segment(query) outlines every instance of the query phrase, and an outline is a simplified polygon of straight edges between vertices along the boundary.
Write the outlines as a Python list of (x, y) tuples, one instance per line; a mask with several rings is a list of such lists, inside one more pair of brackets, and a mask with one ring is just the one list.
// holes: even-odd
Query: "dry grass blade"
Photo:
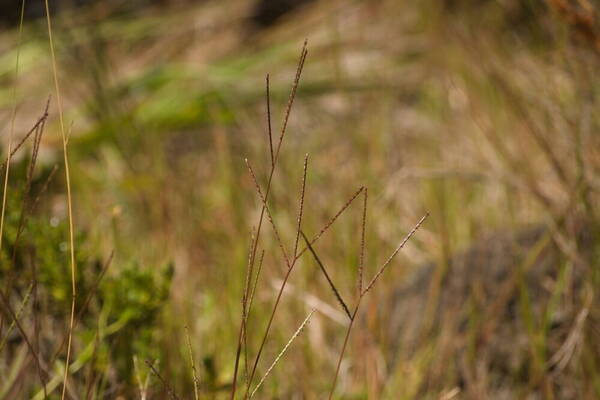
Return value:
[(270, 107), (270, 88), (269, 73), (266, 76), (266, 98), (267, 116), (268, 134), (270, 154), (271, 163), (271, 167), (274, 167), (274, 153), (273, 149), (272, 130), (271, 112)]
[(298, 249), (299, 238), (301, 230), (301, 225), (303, 213), (306, 184), (307, 171), (308, 163), (308, 154), (306, 154), (305, 157), (303, 169), (303, 175), (301, 191), (300, 196), (300, 200), (298, 217), (297, 222), (297, 229), (294, 247), (294, 258), (296, 258)]
[(366, 216), (368, 195), (368, 190), (366, 187), (364, 191), (364, 196), (363, 211), (361, 225), (361, 239), (359, 259), (358, 274), (358, 296), (362, 293), (364, 266), (365, 241), (366, 220)]
[(195, 400), (198, 400), (199, 398), (198, 381), (196, 368), (194, 360), (192, 347), (189, 332), (187, 324), (184, 328), (185, 330), (186, 342), (188, 350), (190, 361), (192, 376), (194, 387), (194, 392)]
[[(17, 312), (16, 315), (17, 320), (19, 320), (28, 302), (32, 292), (35, 284), (31, 283), (21, 304), (21, 306)], [(0, 353), (1, 353), (11, 332), (15, 325), (14, 319), (8, 327), (4, 336), (0, 342)]]
[(249, 301), (248, 303), (247, 318), (248, 320), (250, 314), (256, 289), (260, 275), (262, 268), (264, 257), (265, 252), (264, 249), (261, 253), (261, 255), (258, 266), (257, 271), (252, 288), (250, 295)]
[(280, 150), (282, 143), (287, 127), (292, 108), (296, 95), (304, 65), (308, 53), (307, 46), (308, 42), (305, 39), (299, 60), (297, 66), (296, 74), (293, 83), (285, 113), (281, 132), (277, 148), (275, 155), (274, 164), (275, 164), (279, 156)]
[(286, 344), (282, 350), (277, 356), (250, 395), (249, 398), (253, 397), (257, 391), (262, 385), (273, 369), (280, 360), (285, 353), (293, 342), (295, 340), (305, 327), (316, 310), (314, 308), (308, 315), (299, 327)]
[[(33, 155), (37, 158), (37, 151), (39, 148), (39, 140), (41, 139), (41, 135), (39, 132), (43, 131), (43, 127), (48, 117), (48, 108), (50, 99), (48, 99), (44, 113), (37, 121), (32, 128), (28, 131), (17, 145), (11, 150), (12, 132), (9, 138), (9, 147), (7, 157), (2, 166), (2, 167), (6, 167), (4, 179), (4, 185), (2, 203), (2, 208), (0, 216), (0, 250), (2, 247), (2, 240), (4, 236), (4, 220), (7, 197), (8, 189), (8, 181), (10, 166), (10, 160), (33, 133), (35, 138), (34, 143), (34, 150)], [(32, 157), (32, 163), (30, 164), (30, 168), (28, 172), (28, 182), (27, 187), (30, 188), (30, 175), (32, 172), (32, 166), (35, 165), (35, 161)], [(22, 211), (21, 216), (23, 217), (24, 213)], [(8, 280), (10, 283), (10, 278)]]
[(288, 280), (295, 265), (293, 262), (291, 266), (287, 271), (283, 279), (272, 310), (260, 346), (252, 368), (250, 376), (246, 393), (244, 397), (247, 398), (251, 383), (256, 371), (257, 366), (259, 361), (271, 328), (277, 310), (283, 293)]
[(7, 159), (1, 164), (1, 168), (4, 168), (10, 160), (20, 149), (27, 141), (37, 130), (41, 124), (45, 123), (48, 117), (48, 113), (47, 108), (45, 112), (42, 116), (40, 116), (36, 122), (30, 129), (12, 149), (8, 154)]
[(429, 214), (427, 212), (407, 235), (400, 244), (382, 266), (372, 279), (362, 294), (364, 296), (373, 286), (377, 280), (387, 267), (396, 255), (404, 246), (420, 227), (424, 221), (425, 221)]
[(242, 301), (244, 307), (243, 309), (245, 313), (247, 303), (250, 284), (253, 275), (252, 254), (252, 249), (254, 245), (254, 242), (256, 239), (254, 227), (252, 230), (247, 262), (246, 271), (246, 276), (243, 296)]
[(21, 43), (25, 6), (25, 0), (22, 0), (21, 5), (19, 26), (17, 44), (17, 49), (15, 67), (15, 84), (13, 87), (13, 94), (14, 102), (11, 117), (10, 128), (7, 146), (7, 155), (5, 163), (6, 168), (3, 185), (3, 193), (0, 220), (0, 251), (2, 247), (2, 239), (4, 235), (4, 220), (6, 207), (8, 188), (8, 182), (10, 166), (10, 160), (12, 156), (12, 141), (14, 132), (14, 128), (17, 110), (17, 79), (19, 74), (20, 56)]
[[(30, 200), (30, 195), (34, 172), (37, 161), (41, 139), (43, 135), (45, 126), (46, 119), (43, 119), (41, 124), (39, 124), (35, 130), (31, 157), (27, 171), (26, 179), (19, 220), (17, 229), (17, 233), (13, 243), (13, 248), (11, 260), (11, 265), (15, 265), (17, 251), (19, 242), (24, 229), (27, 218), (28, 212), (32, 210), (33, 207)], [(50, 99), (47, 100), (44, 116), (48, 114), (49, 102)]]
[(263, 206), (267, 214), (267, 217), (271, 225), (275, 235), (277, 241), (283, 256), (288, 268), (292, 267), (291, 266), (290, 260), (286, 251), (282, 240), (271, 213), (267, 204), (265, 196), (264, 197), (261, 190), (256, 176), (247, 158), (245, 162), (252, 178), (257, 192), (259, 196)]
[(332, 385), (329, 396), (329, 400), (333, 399), (333, 396), (341, 367), (342, 360), (345, 353), (354, 322), (359, 309), (361, 298), (360, 296), (358, 301), (353, 314), (350, 319), (350, 323), (347, 328), (341, 352), (339, 357)]
[(39, 356), (32, 344), (28, 336), (24, 330), (17, 316), (14, 311), (11, 307), (9, 301), (3, 292), (0, 289), (0, 301), (2, 304), (4, 310), (8, 315), (14, 322), (22, 337), (25, 341), (29, 351), (34, 359), (39, 378), (43, 388), (44, 388), (44, 399), (48, 398), (47, 397), (46, 388), (46, 383), (43, 375), (47, 373), (42, 367)]
[(242, 314), (238, 337), (238, 342), (236, 350), (236, 359), (234, 369), (234, 379), (232, 393), (232, 399), (235, 393), (235, 387), (238, 369), (239, 367), (239, 361), (243, 346), (244, 352), (244, 356), (245, 370), (248, 371), (247, 358), (247, 340), (246, 336), (247, 330), (247, 307), (250, 288), (250, 284), (254, 262), (255, 251), (257, 244), (257, 237), (252, 230), (250, 248), (246, 270), (246, 277), (244, 291), (242, 295)]
[(314, 250), (308, 239), (304, 233), (305, 232), (301, 232), (302, 236), (306, 243), (309, 249), (324, 275), (330, 286), (336, 298), (344, 310), (348, 318), (352, 319), (352, 316), (347, 306), (336, 287), (330, 277), (325, 268), (323, 264)]
[[(379, 270), (367, 286), (365, 290), (360, 292), (358, 300), (354, 311), (350, 317), (350, 323), (347, 329), (341, 352), (338, 361), (332, 385), (329, 396), (330, 400), (332, 399), (334, 393), (342, 362), (352, 329), (355, 320), (360, 307), (361, 302), (364, 297), (369, 291), (396, 255), (404, 246), (409, 239), (413, 236), (428, 216), (427, 212), (413, 228)], [(366, 219), (366, 204), (367, 198), (365, 193), (365, 200), (363, 208), (363, 233), (364, 231), (364, 222)], [(363, 251), (361, 248), (361, 254)]]
[(248, 304), (250, 293), (250, 289), (253, 273), (252, 253), (252, 249), (254, 244), (255, 239), (255, 232), (253, 228), (251, 236), (251, 242), (249, 248), (248, 258), (246, 272), (246, 277), (243, 295), (242, 298), (242, 323), (240, 329), (240, 333), (242, 336), (242, 344), (244, 352), (244, 362), (246, 374), (248, 369), (247, 358), (247, 331), (248, 309)]
[(154, 363), (150, 362), (150, 360), (146, 360), (145, 362), (146, 364), (152, 372), (159, 380), (167, 392), (169, 396), (172, 400), (179, 400), (179, 398), (166, 381), (160, 374), (156, 369), (154, 366)]
[[(364, 187), (360, 187), (344, 204), (336, 214), (328, 221), (314, 238), (309, 242), (314, 245), (323, 234), (328, 231), (328, 230), (352, 203), (364, 189)], [(304, 252), (308, 250), (308, 247), (305, 247), (297, 254), (296, 259), (300, 258), (304, 253)]]
[(67, 148), (67, 137), (65, 131), (60, 88), (59, 84), (56, 59), (52, 31), (52, 27), (48, 0), (45, 0), (45, 6), (46, 18), (52, 64), (54, 83), (56, 93), (61, 135), (63, 147), (63, 154), (65, 169), (65, 175), (67, 191), (67, 204), (69, 227), (70, 261), (71, 271), (72, 297), (69, 324), (69, 330), (67, 350), (66, 365), (63, 382), (63, 387), (61, 396), (61, 400), (64, 400), (66, 392), (69, 367), (71, 355), (72, 334), (74, 327), (76, 291), (74, 234), (74, 230), (72, 204), (72, 199), (69, 162)]
[[(250, 377), (250, 382), (251, 382), (256, 371), (257, 366), (269, 332), (282, 295), (292, 270), (296, 262), (307, 249), (308, 251), (308, 247), (305, 247), (294, 259), (282, 281), (266, 329), (254, 363)], [(333, 224), (353, 202), (356, 198), (365, 188), (361, 187), (351, 196), (341, 208), (324, 226), (316, 236), (312, 239), (311, 243), (314, 244)], [(248, 385), (246, 395), (247, 397), (250, 386)], [(263, 210), (267, 209), (263, 202)], [(256, 181), (255, 176), (252, 178)], [(234, 388), (235, 386), (235, 378), (234, 380)], [(253, 172), (250, 173), (254, 176)], [(233, 399), (233, 394), (231, 398)]]
[[(1, 168), (4, 168), (10, 160), (21, 148), (27, 141), (37, 130), (43, 123), (45, 123), (49, 115), (48, 112), (48, 106), (43, 115), (39, 117), (35, 123), (12, 149), (8, 155), (7, 159), (1, 164)], [(47, 103), (48, 105), (50, 100), (49, 98)]]
[[(284, 121), (276, 152), (273, 159), (265, 192), (263, 205), (261, 211), (257, 228), (256, 239), (253, 246), (252, 252), (251, 265), (255, 260), (258, 242), (260, 235), (268, 198), (279, 154), (287, 126), (287, 122), (290, 114), (304, 64), (307, 53), (307, 41), (305, 41), (301, 54), (287, 108), (285, 114)], [(271, 326), (273, 318), (277, 308), (280, 296), (283, 291), (283, 286), (275, 304), (261, 344), (254, 363), (247, 388), (246, 395), (247, 396), (259, 360)], [(230, 398), (234, 400), (237, 386), (237, 377), (239, 365), (240, 351), (242, 344), (243, 321), (242, 320), (238, 342), (238, 350), (236, 354), (234, 373)], [(289, 266), (284, 283), (293, 269), (294, 262)]]
[(257, 272), (251, 289), (250, 296), (247, 303), (244, 326), (244, 355), (246, 384), (248, 384), (249, 377), (248, 372), (249, 372), (248, 363), (248, 355), (247, 336), (248, 324), (253, 303), (255, 293), (262, 268), (265, 252), (266, 251), (262, 250), (258, 265)]
[[(21, 203), (20, 212), (15, 239), (13, 241), (12, 246), (11, 267), (7, 274), (7, 283), (5, 292), (8, 296), (12, 283), (15, 269), (14, 267), (21, 237), (25, 227), (25, 223), (27, 219), (27, 215), (33, 210), (33, 204), (30, 199), (33, 175), (37, 161), (39, 147), (44, 130), (47, 118), (50, 98), (48, 99), (43, 116), (35, 126), (33, 130), (33, 137), (34, 135), (31, 158), (26, 173), (26, 180)], [(0, 230), (1, 235), (3, 231), (3, 221)], [(5, 188), (5, 195), (6, 193), (8, 188)], [(7, 165), (7, 172), (9, 168)]]

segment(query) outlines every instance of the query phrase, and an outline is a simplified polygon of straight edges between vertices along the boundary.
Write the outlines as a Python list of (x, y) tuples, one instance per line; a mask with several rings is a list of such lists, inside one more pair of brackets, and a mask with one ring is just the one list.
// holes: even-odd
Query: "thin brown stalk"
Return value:
[(330, 287), (334, 294), (337, 300), (344, 310), (348, 318), (352, 319), (352, 316), (348, 308), (341, 295), (337, 289), (321, 261), (303, 231), (301, 234), (305, 241), (309, 249), (324, 275), (330, 286)]
[(342, 361), (346, 350), (352, 328), (358, 312), (361, 299), (362, 301), (362, 295), (358, 301), (354, 311), (350, 319), (350, 323), (348, 326), (341, 351), (338, 360), (334, 377), (331, 390), (329, 396), (329, 400), (333, 399), (333, 393), (334, 393), (341, 366)]
[(19, 26), (17, 42), (17, 49), (15, 65), (15, 84), (13, 87), (13, 94), (14, 102), (11, 117), (10, 129), (9, 133), (7, 149), (7, 155), (5, 163), (6, 167), (3, 185), (3, 191), (1, 212), (0, 219), (0, 251), (2, 247), (2, 239), (4, 235), (4, 222), (7, 199), (10, 164), (10, 160), (12, 155), (12, 143), (17, 110), (17, 82), (19, 73), (20, 57), (21, 42), (23, 26), (25, 6), (25, 0), (22, 0), (21, 5)]
[(245, 370), (246, 376), (248, 371), (247, 352), (247, 331), (248, 309), (248, 303), (250, 294), (250, 290), (253, 274), (252, 251), (253, 245), (255, 238), (254, 231), (253, 229), (251, 236), (251, 242), (249, 248), (246, 276), (245, 284), (242, 299), (242, 318), (241, 331), (244, 354), (244, 360)]
[[(34, 141), (33, 145), (32, 156), (28, 171), (28, 175), (27, 178), (30, 184), (33, 177), (34, 168), (36, 164), (37, 158), (39, 151), (41, 140), (45, 129), (45, 125), (48, 119), (44, 119), (37, 130), (34, 136)], [(50, 102), (50, 96), (46, 103), (45, 110), (44, 114), (47, 115), (48, 113)]]
[[(367, 294), (398, 252), (402, 249), (408, 240), (413, 236), (428, 216), (430, 214), (426, 213), (420, 220), (403, 240), (388, 259), (384, 263), (370, 282), (364, 291), (361, 291), (356, 305), (354, 311), (350, 317), (350, 323), (347, 329), (343, 345), (341, 350), (329, 396), (330, 400), (332, 400), (335, 389), (340, 370), (341, 365), (347, 346), (348, 341), (357, 315), (360, 307), (361, 302), (365, 295)], [(363, 209), (366, 209), (366, 201)], [(366, 218), (363, 213), (363, 220)]]
[(246, 164), (255, 185), (255, 188), (259, 196), (265, 210), (267, 214), (268, 219), (271, 225), (275, 235), (277, 241), (283, 256), (288, 268), (291, 268), (290, 260), (286, 251), (282, 240), (278, 230), (275, 224), (273, 217), (267, 204), (266, 199), (263, 195), (258, 182), (255, 174), (248, 160), (249, 159), (245, 159)]
[(257, 353), (251, 372), (246, 392), (244, 398), (247, 398), (249, 393), (251, 383), (256, 372), (257, 367), (258, 363), (266, 342), (271, 327), (283, 293), (292, 271), (295, 264), (292, 264), (290, 268), (288, 268), (283, 280), (275, 301), (273, 308), (271, 312), (267, 326)]
[[(45, 118), (42, 123), (36, 128), (34, 135), (32, 152), (30, 161), (27, 172), (24, 192), (22, 201), (21, 208), (17, 230), (17, 233), (13, 244), (12, 259), (11, 265), (14, 267), (19, 241), (24, 229), (28, 213), (32, 208), (30, 199), (30, 195), (35, 167), (37, 163), (37, 158), (39, 150), (39, 147), (45, 126)], [(49, 98), (46, 105), (45, 114), (48, 114), (49, 102)]]
[(266, 96), (267, 118), (268, 134), (270, 154), (271, 164), (272, 168), (274, 165), (274, 154), (273, 150), (272, 129), (271, 115), (270, 104), (270, 88), (269, 73), (266, 76)]
[(152, 372), (159, 380), (167, 392), (169, 396), (172, 400), (179, 400), (179, 398), (168, 383), (167, 382), (160, 374), (156, 369), (153, 364), (150, 360), (146, 360), (145, 362)]
[(265, 252), (266, 251), (262, 250), (258, 265), (257, 271), (252, 287), (248, 301), (247, 306), (245, 318), (244, 329), (244, 353), (245, 373), (246, 383), (248, 384), (249, 375), (248, 374), (249, 370), (248, 365), (248, 353), (247, 338), (248, 324), (249, 320), (254, 297), (256, 289), (262, 268)]
[(252, 306), (255, 293), (259, 278), (262, 268), (264, 257), (265, 252), (264, 249), (261, 253), (261, 258), (260, 256), (258, 267), (253, 286), (251, 292), (248, 305), (247, 316), (247, 320), (249, 317)]
[(297, 66), (296, 75), (293, 83), (291, 92), (289, 97), (288, 102), (284, 116), (284, 119), (279, 140), (275, 156), (274, 164), (278, 158), (284, 135), (286, 131), (293, 104), (295, 99), (301, 75), (308, 52), (307, 47), (307, 40), (305, 40), (303, 46), (299, 60)]
[(244, 312), (245, 312), (248, 299), (248, 295), (250, 286), (252, 280), (253, 272), (253, 266), (251, 263), (252, 257), (252, 253), (251, 249), (253, 248), (254, 241), (256, 240), (255, 231), (256, 230), (252, 229), (251, 238), (248, 255), (246, 277), (243, 296), (242, 301), (244, 308), (243, 307)]
[(39, 355), (33, 346), (28, 336), (24, 330), (17, 316), (14, 311), (11, 307), (8, 299), (2, 291), (0, 291), (0, 301), (2, 304), (4, 310), (8, 315), (14, 322), (22, 337), (25, 341), (29, 351), (34, 359), (39, 378), (41, 383), (44, 390), (44, 399), (47, 398), (45, 378), (44, 380), (44, 374), (47, 373), (42, 367), (40, 360)]
[[(36, 165), (39, 146), (44, 130), (46, 120), (44, 117), (34, 130), (34, 135), (32, 152), (30, 161), (27, 169), (25, 186), (23, 196), (21, 203), (19, 219), (17, 226), (16, 236), (12, 244), (11, 266), (14, 268), (10, 268), (7, 276), (5, 293), (8, 295), (10, 288), (11, 288), (15, 270), (14, 266), (16, 261), (17, 250), (19, 249), (19, 244), (25, 225), (28, 213), (32, 208), (30, 197), (34, 170)], [(48, 115), (49, 99), (48, 99), (45, 110), (44, 115)]]
[(199, 398), (198, 382), (197, 373), (194, 360), (192, 347), (189, 332), (187, 324), (184, 328), (185, 330), (186, 341), (190, 360), (190, 364), (192, 373), (192, 377), (194, 386), (194, 392), (195, 400), (198, 400)]
[(239, 361), (243, 347), (245, 360), (244, 360), (246, 372), (248, 370), (247, 363), (247, 340), (246, 336), (247, 310), (247, 303), (249, 295), (250, 283), (254, 261), (254, 250), (256, 242), (258, 238), (252, 230), (250, 248), (246, 271), (246, 276), (244, 290), (242, 296), (242, 314), (238, 337), (238, 343), (236, 351), (236, 359), (234, 373), (234, 379), (232, 393), (234, 395), (236, 379), (239, 366)]
[[(21, 316), (28, 303), (34, 287), (35, 283), (32, 282), (29, 286), (27, 291), (24, 297), (20, 307), (16, 314), (17, 321)], [(13, 320), (5, 332), (4, 336), (0, 342), (0, 354), (7, 340), (15, 325), (15, 321)]]
[(358, 291), (359, 297), (362, 292), (363, 283), (364, 267), (365, 240), (366, 222), (366, 217), (368, 194), (368, 190), (369, 189), (365, 188), (364, 193), (364, 198), (362, 219), (361, 228), (361, 239), (359, 259), (358, 274)]
[[(265, 193), (265, 202), (262, 207), (257, 228), (256, 239), (253, 246), (252, 253), (251, 263), (255, 262), (257, 248), (265, 212), (266, 208), (265, 206), (268, 198), (279, 154), (287, 126), (287, 122), (297, 90), (307, 52), (307, 42), (305, 41), (297, 68), (296, 74), (285, 115), (285, 123), (283, 125), (276, 152), (273, 159)], [(243, 329), (244, 322), (242, 320), (240, 330), (240, 335), (238, 339), (238, 350), (236, 354), (232, 387), (230, 398), (234, 400), (237, 386), (237, 376), (239, 367), (240, 349), (242, 345), (242, 337), (241, 333)], [(258, 353), (249, 382), (251, 382), (255, 372), (256, 368), (262, 349), (261, 348)], [(268, 333), (269, 325), (263, 341), (263, 345)]]
[(305, 193), (308, 162), (308, 152), (305, 156), (303, 171), (303, 175), (301, 191), (300, 198), (299, 210), (297, 222), (297, 230), (295, 242), (294, 247), (294, 258), (296, 258), (298, 250), (298, 246), (301, 229), (301, 224), (303, 213)]
[(18, 143), (12, 147), (12, 149), (6, 158), (0, 166), (0, 169), (5, 167), (10, 160), (20, 149), (33, 134), (34, 134), (41, 124), (45, 122), (49, 116), (47, 110), (43, 115), (39, 117), (32, 127), (26, 132)]
[[(340, 209), (322, 228), (313, 238), (310, 242), (314, 245), (322, 235), (328, 231), (329, 229), (335, 222), (344, 212), (352, 203), (364, 189), (364, 187), (360, 187), (344, 204)], [(300, 258), (308, 249), (308, 247), (305, 247), (297, 254), (296, 259)]]
[[(291, 265), (282, 281), (271, 316), (267, 325), (266, 333), (263, 337), (257, 358), (253, 367), (252, 377), (256, 370), (259, 356), (261, 353), (267, 338), (273, 319), (274, 315), (279, 303), (279, 301), (287, 283), (292, 269), (296, 262), (307, 249), (308, 251), (308, 247), (305, 247), (292, 261)], [(365, 187), (362, 187), (357, 190), (352, 197), (348, 199), (338, 212), (328, 221), (315, 237), (311, 240), (311, 244), (314, 244), (333, 224), (339, 217), (350, 205), (354, 200), (362, 191)], [(249, 395), (247, 391), (246, 396)], [(264, 203), (263, 208), (264, 210)]]
[(63, 146), (63, 153), (67, 191), (67, 205), (69, 224), (70, 263), (71, 269), (71, 280), (72, 292), (71, 309), (69, 323), (69, 330), (66, 361), (65, 362), (66, 366), (63, 381), (63, 387), (61, 396), (61, 400), (65, 398), (70, 360), (71, 356), (72, 335), (74, 327), (75, 313), (76, 288), (75, 263), (74, 230), (72, 206), (72, 197), (70, 179), (70, 173), (67, 146), (67, 138), (65, 130), (60, 89), (57, 70), (57, 66), (52, 33), (52, 27), (48, 0), (45, 0), (46, 19), (48, 31), (54, 82), (56, 94), (62, 142)]
[[(294, 256), (294, 260), (290, 263), (281, 239), (279, 235), (272, 217), (267, 205), (265, 197), (264, 197), (252, 168), (247, 159), (246, 158), (246, 163), (253, 179), (258, 193), (263, 203), (263, 208), (267, 211), (267, 215), (275, 233), (278, 242), (288, 267), (288, 270), (284, 279), (276, 301), (274, 305), (272, 313), (256, 357), (248, 382), (245, 398), (247, 398), (251, 386), (252, 380), (255, 374), (259, 359), (267, 339), (280, 299), (292, 270), (296, 264), (297, 258)], [(297, 234), (294, 252), (294, 255), (297, 253), (298, 239), (302, 219), (303, 211), (306, 177), (308, 158), (308, 153), (305, 157), (303, 179), (300, 200), (300, 206), (298, 220)]]
[[(6, 168), (5, 184), (3, 196), (3, 203), (0, 221), (0, 251), (2, 244), (6, 198), (8, 190), (8, 175), (10, 159), (32, 134), (34, 134), (34, 143), (31, 161), (27, 173), (27, 177), (17, 231), (17, 234), (13, 244), (13, 248), (11, 260), (11, 265), (14, 265), (19, 240), (23, 230), (28, 209), (27, 204), (32, 208), (34, 203), (28, 202), (33, 175), (33, 171), (36, 163), (41, 137), (48, 115), (49, 99), (48, 99), (44, 113), (38, 120), (31, 129), (12, 151), (9, 150), (7, 158), (5, 162)], [(8, 295), (13, 279), (14, 268), (10, 268), (7, 276), (5, 293)], [(0, 330), (4, 321), (3, 318), (0, 322)]]
[(271, 372), (291, 345), (292, 343), (299, 335), (305, 327), (316, 310), (312, 309), (311, 311), (299, 327), (286, 344), (280, 353), (279, 353), (270, 366), (250, 395), (249, 398), (253, 397), (257, 391), (262, 385)]
[(375, 275), (367, 286), (362, 295), (363, 296), (371, 289), (377, 280), (385, 270), (396, 255), (404, 246), (408, 241), (412, 237), (429, 215), (427, 212), (420, 220), (407, 235), (400, 244), (385, 262)]

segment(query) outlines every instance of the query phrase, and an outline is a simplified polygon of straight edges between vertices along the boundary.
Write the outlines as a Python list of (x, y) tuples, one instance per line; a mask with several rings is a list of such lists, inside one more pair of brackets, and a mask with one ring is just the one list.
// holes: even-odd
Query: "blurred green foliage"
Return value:
[[(143, 266), (134, 261), (116, 260), (114, 265), (110, 266), (96, 253), (94, 245), (85, 231), (79, 228), (75, 233), (76, 261), (76, 314), (83, 310), (75, 336), (84, 347), (95, 342), (98, 334), (103, 337), (95, 351), (96, 368), (104, 370), (108, 361), (124, 379), (132, 379), (134, 355), (143, 359), (161, 359), (161, 350), (156, 344), (160, 326), (157, 322), (169, 294), (174, 268), (172, 264), (157, 267)], [(36, 282), (38, 289), (37, 296), (44, 318), (51, 318), (55, 323), (64, 324), (68, 319), (71, 306), (72, 293), (68, 246), (68, 222), (64, 215), (60, 216), (52, 215), (52, 203), (63, 198), (58, 192), (61, 182), (50, 182), (49, 192), (41, 193), (49, 174), (49, 168), (44, 168), (34, 176), (29, 194), (25, 196), (26, 174), (30, 161), (29, 157), (25, 157), (11, 164), (11, 181), (6, 211), (0, 269), (0, 287), (8, 293), (10, 298), (21, 299), (31, 282)], [(44, 335), (47, 340), (59, 342), (53, 335), (61, 336), (60, 330), (56, 332), (47, 331)], [(102, 273), (107, 268), (108, 272), (97, 285)], [(23, 227), (17, 241), (19, 226)]]

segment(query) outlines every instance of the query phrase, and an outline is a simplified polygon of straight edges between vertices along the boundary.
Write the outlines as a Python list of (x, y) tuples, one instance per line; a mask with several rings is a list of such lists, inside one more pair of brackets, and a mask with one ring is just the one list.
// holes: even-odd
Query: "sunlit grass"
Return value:
[[(68, 235), (69, 212), (65, 207), (66, 176), (53, 178), (24, 232), (15, 268), (24, 273), (9, 298), (26, 331), (39, 332), (42, 357), (54, 390), (66, 376), (78, 396), (164, 398), (169, 390), (185, 398), (230, 398), (239, 340), (238, 398), (253, 391), (260, 378), (270, 371), (255, 396), (354, 398), (451, 398), (491, 396), (505, 390), (516, 396), (537, 395), (560, 398), (562, 388), (576, 388), (581, 398), (598, 396), (597, 308), (598, 200), (599, 177), (597, 54), (583, 41), (578, 41), (561, 18), (542, 7), (524, 21), (491, 4), (446, 10), (431, 2), (407, 5), (354, 3), (341, 8), (319, 1), (277, 27), (251, 35), (233, 20), (247, 12), (236, 0), (229, 5), (205, 4), (186, 9), (156, 9), (97, 20), (92, 9), (58, 15), (52, 19), (63, 112), (51, 112), (31, 192), (36, 195), (63, 149), (60, 116), (75, 125), (68, 144), (72, 192), (75, 244), (57, 238)], [(30, 128), (54, 81), (41, 22), (24, 26), (20, 77), (14, 77), (15, 31), (1, 34), (0, 43), (9, 49), (0, 58), (1, 78), (19, 85), (18, 97), (0, 88), (0, 120), (10, 122), (13, 101), (21, 104), (15, 119), (16, 139)], [(26, 144), (10, 166), (3, 254), (11, 248), (29, 153)], [(270, 186), (270, 175), (300, 43), (310, 38), (310, 53), (287, 125), (287, 133)], [(342, 301), (351, 315), (362, 290), (426, 210), (431, 216), (377, 281), (377, 290), (364, 299), (350, 333)], [(14, 376), (36, 376), (19, 361), (2, 352), (0, 366), (13, 383), (0, 386), (6, 399), (25, 393), (44, 397), (37, 379), (17, 389)], [(301, 230), (311, 239), (340, 209), (343, 213), (310, 251), (306, 250), (298, 225), (300, 186), (303, 182)], [(76, 272), (76, 310), (84, 310), (75, 330), (68, 328), (69, 272)], [(250, 239), (263, 205), (253, 183), (270, 193), (260, 244)], [(67, 371), (64, 355), (51, 362), (62, 336), (73, 330), (72, 370)], [(474, 248), (503, 249), (506, 262), (460, 258)], [(511, 336), (516, 350), (504, 365), (491, 350)], [(270, 73), (271, 142), (265, 109), (264, 76)], [(34, 263), (40, 276), (40, 299), (27, 295)], [(285, 347), (312, 307), (317, 310), (301, 336)], [(21, 354), (17, 328), (6, 339), (9, 354)], [(545, 225), (545, 234), (523, 243), (520, 232)], [(290, 261), (303, 251), (287, 283), (281, 286), (288, 269), (282, 248)], [(245, 314), (241, 299), (251, 300), (249, 327), (240, 321)], [(114, 265), (104, 274), (104, 259), (115, 249)], [(255, 247), (253, 272), (247, 274), (248, 252)], [(417, 341), (411, 340), (413, 322), (421, 326)], [(11, 318), (4, 316), (0, 335), (7, 333)], [(264, 334), (276, 306), (278, 310), (268, 336)], [(310, 154), (307, 170), (301, 167), (305, 153)], [(284, 347), (286, 355), (269, 369)], [(244, 158), (249, 159), (255, 178), (249, 173)]]

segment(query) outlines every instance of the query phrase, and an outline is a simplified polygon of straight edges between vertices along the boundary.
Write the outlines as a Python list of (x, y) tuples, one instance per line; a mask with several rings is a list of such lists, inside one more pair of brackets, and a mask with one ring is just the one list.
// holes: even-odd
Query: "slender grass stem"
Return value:
[[(301, 53), (294, 81), (290, 95), (284, 118), (284, 122), (279, 139), (276, 151), (272, 160), (267, 186), (265, 192), (263, 206), (259, 217), (259, 221), (257, 226), (256, 237), (252, 246), (251, 265), (255, 262), (259, 239), (266, 209), (266, 202), (270, 193), (271, 186), (279, 155), (281, 147), (285, 134), (289, 117), (296, 94), (305, 59), (307, 54), (307, 41), (305, 41)], [(240, 324), (240, 332), (238, 337), (238, 341), (234, 369), (234, 374), (232, 382), (232, 388), (230, 396), (231, 400), (235, 399), (235, 395), (237, 387), (237, 378), (239, 366), (239, 361), (241, 353), (241, 347), (243, 342), (244, 322), (244, 315), (242, 315), (242, 320)], [(251, 384), (262, 349), (262, 347), (257, 354), (257, 358), (251, 373), (248, 384), (248, 390)], [(270, 111), (268, 114), (269, 126), (271, 126), (270, 119)], [(267, 337), (268, 329), (264, 337)]]
[(52, 26), (48, 0), (45, 0), (45, 7), (50, 49), (55, 90), (56, 94), (61, 136), (63, 147), (63, 153), (67, 191), (67, 204), (69, 224), (69, 235), (72, 294), (67, 351), (67, 355), (65, 363), (65, 368), (61, 400), (64, 400), (66, 392), (70, 359), (72, 348), (72, 338), (75, 316), (76, 284), (74, 234), (71, 187), (69, 161), (67, 147), (68, 140), (66, 134), (65, 129), (61, 95), (57, 69), (57, 65), (52, 30)]

